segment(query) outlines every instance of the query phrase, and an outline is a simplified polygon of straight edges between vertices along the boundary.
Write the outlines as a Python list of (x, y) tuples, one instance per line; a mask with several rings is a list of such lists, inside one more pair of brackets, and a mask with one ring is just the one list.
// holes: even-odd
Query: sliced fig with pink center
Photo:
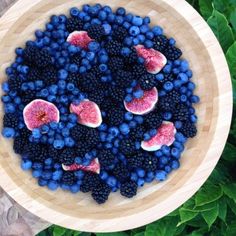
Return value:
[(56, 106), (52, 103), (40, 99), (36, 99), (31, 102), (27, 105), (25, 107), (23, 111), (23, 115), (24, 121), (26, 125), (29, 130), (33, 130), (34, 128), (38, 128), (43, 125), (52, 122), (59, 122), (60, 117), (59, 115), (59, 111)]
[(158, 100), (158, 92), (156, 88), (157, 87), (155, 87), (150, 90), (144, 91), (144, 93), (142, 97), (140, 98), (132, 98), (134, 99), (130, 102), (128, 102), (124, 101), (124, 105), (127, 111), (131, 112), (131, 113), (139, 115), (143, 115), (148, 113), (152, 111), (155, 107), (156, 104)]
[(93, 172), (99, 174), (100, 172), (100, 164), (98, 160), (98, 158), (94, 158), (96, 159), (93, 159), (89, 165), (87, 166), (77, 164), (73, 164), (69, 166), (62, 164), (62, 166), (63, 170), (68, 171), (75, 171), (80, 170)]
[(145, 66), (148, 72), (152, 74), (156, 74), (160, 72), (165, 65), (166, 65), (167, 61), (166, 57), (160, 52), (154, 49), (148, 49), (146, 48), (142, 45), (138, 45), (135, 47), (137, 52), (140, 57), (144, 58), (145, 62)]
[(90, 42), (94, 40), (92, 39), (91, 39), (86, 31), (75, 31), (71, 33), (70, 33), (68, 37), (67, 38), (67, 42), (68, 42), (73, 45), (78, 46), (84, 49), (87, 49)]
[(164, 145), (170, 146), (175, 141), (175, 137), (176, 129), (173, 123), (172, 122), (164, 121), (161, 126), (157, 129), (157, 134), (149, 140), (147, 141), (143, 141), (141, 142), (141, 146), (144, 150), (149, 151), (154, 151), (158, 150)]
[(102, 117), (101, 112), (97, 104), (94, 102), (88, 100), (84, 100), (77, 104), (73, 104), (73, 102), (70, 106), (70, 110), (71, 112), (76, 114), (78, 118), (78, 122), (83, 125), (93, 128), (95, 128), (101, 125), (102, 121)]

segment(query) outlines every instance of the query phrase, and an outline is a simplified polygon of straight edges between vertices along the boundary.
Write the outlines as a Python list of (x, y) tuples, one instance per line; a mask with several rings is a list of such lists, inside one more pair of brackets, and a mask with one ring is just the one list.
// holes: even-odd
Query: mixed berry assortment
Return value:
[(23, 170), (32, 170), (33, 177), (37, 178), (39, 186), (47, 186), (51, 191), (60, 187), (73, 193), (81, 192), (91, 192), (92, 198), (99, 204), (106, 202), (110, 193), (120, 189), (121, 195), (131, 198), (137, 194), (137, 188), (154, 180), (163, 181), (172, 170), (180, 167), (179, 161), (187, 138), (196, 136), (197, 131), (196, 126), (197, 118), (193, 104), (199, 102), (198, 96), (194, 95), (195, 84), (191, 81), (192, 73), (186, 60), (181, 59), (182, 51), (175, 46), (175, 40), (164, 35), (161, 26), (150, 26), (150, 18), (136, 16), (119, 7), (114, 13), (110, 7), (97, 4), (93, 6), (85, 5), (80, 9), (75, 7), (70, 9), (70, 16), (62, 15), (52, 15), (44, 30), (35, 30), (35, 41), (27, 41), (24, 48), (16, 48), (16, 60), (5, 70), (8, 78), (2, 85), (4, 110), (3, 127), (2, 133), (4, 137), (14, 139), (13, 150), (21, 156), (21, 166)]

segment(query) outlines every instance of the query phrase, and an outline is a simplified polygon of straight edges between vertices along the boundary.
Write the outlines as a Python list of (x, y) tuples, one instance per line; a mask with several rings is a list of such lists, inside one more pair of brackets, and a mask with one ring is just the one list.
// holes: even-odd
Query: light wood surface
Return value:
[[(183, 50), (185, 58), (189, 60), (194, 73), (194, 81), (197, 86), (196, 92), (201, 98), (201, 103), (196, 107), (199, 118), (198, 127), (199, 132), (197, 137), (189, 141), (181, 161), (181, 168), (171, 174), (166, 182), (149, 184), (139, 190), (139, 194), (131, 200), (125, 199), (116, 193), (112, 194), (108, 202), (101, 206), (94, 204), (89, 195), (80, 193), (75, 195), (62, 191), (53, 192), (37, 186), (36, 182), (29, 173), (22, 172), (19, 166), (19, 159), (12, 150), (10, 141), (0, 138), (0, 184), (9, 195), (25, 208), (40, 217), (50, 222), (81, 231), (105, 232), (118, 231), (137, 227), (149, 223), (162, 217), (174, 210), (192, 196), (206, 180), (215, 166), (223, 149), (229, 131), (232, 109), (232, 95), (229, 71), (222, 51), (214, 35), (205, 22), (192, 7), (183, 0), (112, 0), (108, 2), (112, 7), (123, 6), (129, 11), (143, 16), (150, 15), (153, 24), (163, 26), (167, 34), (176, 38), (179, 47)], [(71, 6), (79, 6), (85, 3), (95, 3), (99, 0), (33, 0), (19, 0), (2, 18), (0, 22), (0, 77), (2, 82), (5, 78), (4, 70), (14, 57), (14, 47), (23, 46), (26, 39), (32, 38), (34, 30), (38, 28), (43, 28), (45, 23), (51, 14), (66, 13)], [(100, 0), (100, 4), (107, 4), (107, 0)], [(3, 113), (1, 108), (1, 119)]]

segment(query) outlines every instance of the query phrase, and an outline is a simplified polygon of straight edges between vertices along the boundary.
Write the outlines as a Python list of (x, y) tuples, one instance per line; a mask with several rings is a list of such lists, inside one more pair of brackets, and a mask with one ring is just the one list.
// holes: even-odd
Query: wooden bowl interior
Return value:
[[(19, 189), (29, 197), (26, 201), (22, 200), (24, 206), (30, 209), (33, 204), (34, 207), (33, 212), (41, 216), (44, 214), (46, 219), (54, 223), (60, 223), (65, 226), (90, 231), (108, 231), (112, 229), (117, 230), (138, 226), (154, 220), (153, 216), (146, 216), (146, 219), (140, 219), (135, 222), (123, 222), (123, 226), (106, 225), (92, 225), (92, 222), (107, 221), (105, 220), (123, 218), (143, 212), (145, 217), (145, 212), (154, 206), (159, 206), (159, 210), (165, 212), (164, 208), (169, 208), (169, 212), (181, 204), (180, 200), (175, 200), (177, 194), (182, 194), (184, 199), (185, 193), (191, 191), (192, 195), (197, 189), (194, 185), (199, 186), (201, 181), (201, 174), (196, 182), (189, 183), (188, 181), (200, 166), (202, 166), (202, 172), (209, 168), (213, 169), (215, 162), (213, 164), (205, 158), (214, 137), (219, 111), (219, 86), (217, 77), (208, 50), (197, 33), (196, 29), (183, 17), (175, 10), (175, 6), (170, 6), (167, 2), (162, 0), (156, 1), (148, 0), (144, 1), (140, 0), (115, 0), (109, 1), (101, 0), (100, 3), (104, 4), (108, 4), (114, 8), (118, 6), (124, 6), (128, 11), (143, 16), (150, 15), (153, 25), (159, 25), (163, 27), (165, 32), (168, 36), (173, 36), (177, 41), (177, 46), (183, 50), (183, 57), (190, 61), (190, 66), (193, 71), (193, 80), (197, 87), (195, 93), (201, 97), (201, 103), (195, 107), (199, 118), (198, 125), (198, 136), (188, 141), (183, 155), (181, 159), (181, 167), (170, 175), (167, 181), (158, 184), (155, 180), (152, 184), (146, 184), (144, 188), (139, 188), (138, 195), (131, 200), (123, 198), (117, 193), (111, 194), (108, 202), (101, 206), (94, 203), (89, 194), (80, 193), (75, 195), (61, 190), (54, 192), (50, 191), (46, 188), (39, 187), (36, 181), (29, 172), (23, 172), (19, 167), (20, 159), (12, 150), (12, 142), (0, 136), (0, 160), (2, 177), (7, 176), (6, 181), (10, 181), (14, 183), (9, 185), (8, 191), (14, 192), (13, 195), (17, 195)], [(14, 48), (20, 46), (24, 46), (25, 41), (33, 38), (34, 31), (37, 29), (44, 29), (44, 25), (52, 14), (68, 13), (68, 9), (72, 6), (80, 7), (83, 3), (95, 3), (98, 1), (88, 0), (83, 0), (79, 1), (73, 0), (69, 1), (63, 0), (55, 1), (43, 0), (36, 4), (28, 11), (16, 20), (14, 24), (7, 32), (2, 39), (0, 46), (0, 77), (2, 83), (6, 78), (4, 70), (14, 58)], [(90, 220), (86, 223), (82, 224), (70, 222), (72, 218), (82, 222), (85, 218)], [(156, 218), (160, 218), (164, 214), (152, 212)], [(46, 217), (46, 212), (51, 213), (50, 210), (57, 214)], [(1, 104), (0, 120), (2, 120), (3, 112), (3, 108)], [(40, 203), (38, 209), (35, 209), (36, 203)], [(169, 205), (164, 205), (168, 199)]]

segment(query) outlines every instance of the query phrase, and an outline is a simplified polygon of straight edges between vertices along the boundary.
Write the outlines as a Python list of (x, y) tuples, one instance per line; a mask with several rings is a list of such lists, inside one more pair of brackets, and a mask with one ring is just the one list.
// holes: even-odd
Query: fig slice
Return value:
[(164, 145), (170, 146), (175, 141), (175, 137), (176, 129), (173, 123), (171, 122), (165, 121), (164, 120), (162, 124), (157, 130), (157, 134), (149, 140), (147, 141), (142, 141), (141, 144), (142, 149), (143, 149), (147, 151), (156, 151), (158, 150)]
[(73, 102), (70, 106), (70, 110), (71, 112), (76, 114), (78, 118), (78, 122), (83, 125), (93, 128), (95, 128), (101, 125), (102, 121), (102, 117), (101, 112), (98, 106), (95, 102), (87, 100), (83, 100), (78, 104), (73, 104)]
[(93, 172), (99, 174), (100, 172), (100, 165), (98, 159), (99, 158), (95, 158), (95, 160), (94, 158), (88, 166), (86, 166), (77, 164), (73, 164), (69, 166), (62, 164), (62, 166), (63, 170), (68, 171), (75, 171), (80, 170)]
[(68, 37), (67, 38), (67, 42), (68, 42), (73, 45), (78, 46), (84, 49), (87, 49), (90, 42), (94, 40), (92, 39), (91, 39), (86, 31), (75, 31), (71, 33), (70, 33)]
[(140, 98), (132, 98), (134, 99), (130, 102), (128, 102), (124, 101), (124, 105), (127, 111), (131, 112), (131, 113), (139, 115), (143, 115), (148, 113), (152, 111), (155, 107), (156, 104), (158, 100), (158, 91), (156, 87), (155, 87), (150, 90), (144, 91), (144, 95)]
[(54, 104), (44, 100), (40, 99), (36, 99), (32, 101), (27, 105), (26, 105), (23, 111), (23, 115), (24, 121), (26, 125), (29, 130), (33, 130), (34, 128), (38, 128), (43, 125), (52, 122), (59, 122), (60, 117), (59, 112), (57, 108)]
[(135, 48), (137, 52), (138, 56), (144, 58), (145, 62), (145, 66), (148, 72), (152, 74), (156, 74), (160, 72), (165, 65), (166, 65), (167, 61), (166, 57), (160, 52), (154, 49), (148, 49), (143, 46), (144, 45), (137, 45)]

